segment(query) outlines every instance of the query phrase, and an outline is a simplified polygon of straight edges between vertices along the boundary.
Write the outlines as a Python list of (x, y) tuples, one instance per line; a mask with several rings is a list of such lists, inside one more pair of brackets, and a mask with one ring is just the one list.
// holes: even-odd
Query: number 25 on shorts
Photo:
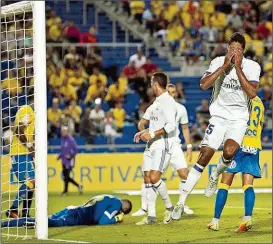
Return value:
[(210, 124), (209, 124), (205, 132), (206, 134), (210, 135), (213, 131), (214, 125)]

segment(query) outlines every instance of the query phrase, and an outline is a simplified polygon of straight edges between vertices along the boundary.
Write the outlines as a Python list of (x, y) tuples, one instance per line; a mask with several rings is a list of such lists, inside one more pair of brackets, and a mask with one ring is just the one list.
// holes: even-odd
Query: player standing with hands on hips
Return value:
[(167, 75), (161, 72), (154, 73), (151, 79), (151, 86), (156, 96), (156, 99), (150, 107), (149, 129), (143, 130), (136, 134), (134, 139), (137, 143), (140, 139), (146, 142), (150, 153), (149, 166), (149, 177), (150, 183), (146, 184), (146, 193), (148, 208), (148, 217), (137, 223), (137, 225), (143, 225), (156, 223), (156, 196), (155, 192), (158, 192), (165, 203), (166, 211), (164, 219), (165, 224), (171, 222), (171, 213), (173, 209), (173, 206), (168, 194), (166, 184), (162, 181), (161, 176), (168, 165), (175, 141), (176, 137), (176, 130), (177, 126), (176, 119), (176, 107), (175, 100), (170, 96), (166, 90), (168, 79)]
[(251, 104), (250, 100), (256, 96), (259, 85), (259, 81), (261, 68), (259, 64), (243, 57), (246, 42), (244, 36), (237, 32), (232, 35), (229, 41), (228, 52), (226, 56), (218, 57), (212, 60), (209, 68), (201, 80), (199, 85), (203, 91), (213, 86), (213, 89), (210, 110), (211, 118), (200, 146), (201, 148), (197, 163), (194, 165), (189, 174), (183, 190), (182, 196), (172, 214), (172, 219), (180, 219), (187, 197), (199, 180), (204, 169), (207, 166), (214, 154), (215, 150), (218, 150), (222, 143), (224, 144), (223, 153), (219, 159), (217, 167), (212, 173), (205, 191), (205, 195), (209, 197), (213, 195), (217, 188), (219, 175), (225, 171), (232, 161), (243, 140), (247, 126)]
[(58, 160), (62, 160), (63, 173), (64, 189), (63, 193), (62, 194), (63, 196), (67, 195), (68, 191), (68, 184), (71, 183), (77, 187), (80, 194), (82, 194), (82, 189), (83, 189), (82, 185), (79, 185), (74, 179), (70, 177), (71, 172), (73, 169), (75, 162), (75, 158), (78, 150), (77, 145), (74, 138), (70, 135), (69, 136), (68, 128), (67, 126), (63, 126), (61, 130), (61, 137), (62, 135), (61, 144), (61, 152), (57, 159)]

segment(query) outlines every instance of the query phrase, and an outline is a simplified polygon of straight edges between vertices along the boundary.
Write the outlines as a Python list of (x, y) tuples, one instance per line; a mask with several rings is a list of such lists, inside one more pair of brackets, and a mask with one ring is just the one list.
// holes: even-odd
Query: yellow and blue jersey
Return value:
[(29, 154), (29, 151), (26, 144), (20, 141), (18, 133), (18, 127), (20, 126), (24, 126), (24, 134), (26, 138), (29, 143), (33, 143), (34, 141), (35, 125), (35, 114), (31, 106), (27, 105), (24, 105), (18, 110), (15, 117), (13, 134), (11, 148), (10, 152), (11, 156), (18, 155), (24, 155)]
[(255, 148), (260, 150), (262, 149), (261, 136), (264, 119), (264, 106), (261, 100), (257, 95), (256, 97), (252, 99), (252, 106), (250, 116), (250, 118), (248, 122), (248, 127), (245, 134), (242, 144), (243, 147), (248, 147)]

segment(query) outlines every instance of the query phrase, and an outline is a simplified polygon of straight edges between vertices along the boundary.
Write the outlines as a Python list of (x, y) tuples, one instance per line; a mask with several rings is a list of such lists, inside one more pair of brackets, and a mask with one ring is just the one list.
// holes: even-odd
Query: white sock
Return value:
[(180, 197), (179, 198), (179, 203), (181, 198), (181, 197), (183, 193), (183, 189), (186, 182), (186, 180), (181, 180), (179, 184), (179, 193)]
[(251, 216), (244, 216), (243, 219), (243, 221), (247, 221), (251, 220)]
[(193, 190), (194, 187), (198, 182), (202, 174), (204, 167), (196, 163), (192, 168), (189, 173), (187, 177), (186, 183), (184, 185), (182, 191), (182, 193), (179, 200), (179, 204), (181, 204), (185, 205), (185, 202), (189, 193)]
[(230, 164), (232, 160), (227, 160), (222, 156), (224, 155), (221, 155), (218, 161), (217, 167), (215, 173), (214, 171), (214, 176), (217, 180), (219, 177), (219, 175), (223, 173)]
[(219, 219), (215, 218), (213, 218), (212, 222), (214, 223), (218, 223), (219, 221)]
[(147, 203), (148, 217), (156, 217), (156, 199), (157, 195), (154, 189), (153, 188), (152, 184), (147, 184), (145, 185), (146, 189), (146, 195)]
[(170, 210), (173, 206), (168, 194), (168, 191), (166, 185), (162, 180), (161, 178), (157, 183), (153, 184), (153, 186), (162, 198), (165, 204), (166, 209)]
[(148, 209), (147, 204), (148, 206), (147, 201), (146, 190), (145, 183), (142, 183), (141, 192), (141, 208), (146, 211), (147, 211), (147, 207)]

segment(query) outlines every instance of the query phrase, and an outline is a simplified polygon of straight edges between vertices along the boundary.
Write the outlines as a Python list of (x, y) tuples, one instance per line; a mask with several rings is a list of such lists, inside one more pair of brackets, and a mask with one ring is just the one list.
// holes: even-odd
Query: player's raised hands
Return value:
[(234, 63), (236, 67), (241, 68), (242, 64), (243, 54), (243, 52), (239, 50), (235, 50), (234, 53)]
[(226, 69), (229, 67), (233, 57), (234, 57), (234, 51), (233, 50), (229, 50), (225, 57), (224, 63), (223, 67)]

